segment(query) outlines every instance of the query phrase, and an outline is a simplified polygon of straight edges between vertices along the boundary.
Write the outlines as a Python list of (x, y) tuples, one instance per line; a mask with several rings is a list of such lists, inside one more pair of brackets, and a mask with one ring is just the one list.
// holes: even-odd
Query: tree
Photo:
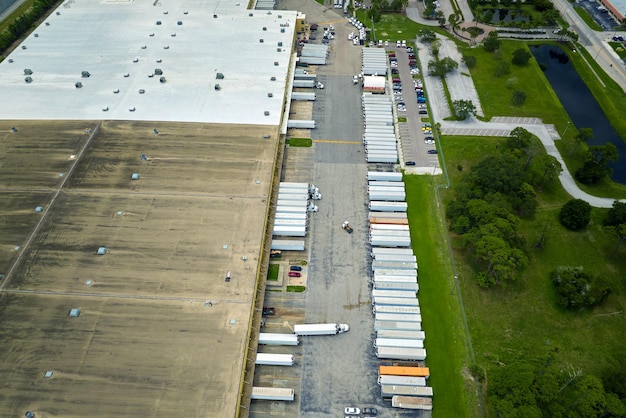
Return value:
[(547, 25), (553, 25), (557, 23), (560, 16), (560, 13), (555, 9), (550, 9), (543, 12), (542, 16), (544, 20)]
[(583, 200), (579, 199), (570, 199), (561, 209), (559, 216), (560, 223), (565, 227), (570, 230), (576, 231), (584, 228), (589, 224), (591, 217), (591, 208), (590, 204)]
[(431, 50), (432, 54), (434, 57), (438, 57), (439, 52), (441, 45), (441, 40), (437, 39), (431, 42)]
[(602, 146), (590, 146), (587, 153), (587, 160), (584, 165), (580, 169), (576, 171), (575, 176), (578, 180), (586, 184), (595, 184), (605, 177), (610, 176), (613, 171), (611, 164), (618, 160), (619, 156), (617, 148), (612, 143), (608, 143)]
[(507, 62), (500, 62), (496, 68), (494, 72), (495, 77), (502, 77), (510, 73), (510, 64)]
[(494, 52), (500, 48), (501, 42), (498, 38), (496, 32), (494, 31), (495, 32), (490, 32), (486, 39), (484, 40), (483, 45), (484, 49), (489, 52)]
[(463, 120), (467, 119), (471, 115), (476, 115), (476, 108), (471, 100), (455, 100), (453, 104), (454, 113), (458, 119)]
[(512, 99), (512, 104), (515, 106), (520, 106), (524, 103), (525, 103), (527, 96), (525, 92), (520, 90), (516, 90), (513, 92)]
[(585, 144), (589, 140), (593, 138), (593, 132), (592, 128), (581, 128), (578, 132), (575, 137), (575, 140), (578, 145), (584, 142)]
[(475, 56), (471, 55), (463, 55), (462, 59), (465, 64), (466, 64), (468, 68), (473, 68), (476, 66), (477, 60)]
[(536, 186), (540, 186), (542, 187), (554, 181), (563, 170), (563, 169), (559, 161), (553, 156), (545, 154), (542, 154), (535, 158), (531, 167), (531, 175), (532, 179), (531, 183)]
[(579, 309), (596, 306), (602, 303), (609, 294), (611, 290), (603, 279), (593, 277), (584, 271), (583, 267), (560, 266), (551, 273), (551, 278), (557, 293), (557, 301), (560, 305), (569, 309)]
[(626, 239), (626, 222), (612, 227), (610, 227), (618, 238), (618, 242), (611, 256), (612, 259), (617, 253), (624, 239)]
[(529, 63), (528, 62), (532, 57), (531, 53), (526, 49), (528, 48), (517, 48), (513, 53), (512, 63), (515, 65), (521, 66), (525, 66)]
[(584, 163), (582, 167), (578, 169), (575, 173), (575, 178), (579, 181), (584, 184), (597, 184), (601, 180), (607, 176), (606, 170), (601, 165), (594, 161), (589, 160)]
[(425, 43), (429, 43), (435, 40), (436, 39), (436, 35), (434, 31), (425, 29), (423, 30), (418, 31), (418, 36), (421, 42)]
[(622, 202), (615, 200), (612, 207), (608, 212), (606, 217), (602, 224), (605, 226), (616, 226), (621, 224), (626, 223), (626, 202)]
[(445, 57), (440, 60), (433, 60), (428, 63), (428, 68), (429, 74), (436, 76), (443, 77), (448, 73), (458, 68), (458, 63), (449, 57)]

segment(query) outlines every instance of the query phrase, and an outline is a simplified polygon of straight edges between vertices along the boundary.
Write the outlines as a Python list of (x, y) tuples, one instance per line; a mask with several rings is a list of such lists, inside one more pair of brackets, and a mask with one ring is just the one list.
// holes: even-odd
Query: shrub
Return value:
[(560, 305), (569, 309), (581, 309), (587, 307), (592, 307), (601, 304), (611, 292), (610, 288), (604, 280), (599, 278), (595, 278), (584, 272), (583, 267), (567, 267), (563, 266), (558, 268), (551, 273), (551, 277), (557, 293), (557, 301)]
[(565, 204), (561, 209), (559, 216), (560, 223), (565, 227), (570, 230), (576, 231), (584, 228), (589, 224), (591, 217), (591, 206), (586, 201), (579, 199), (572, 199)]

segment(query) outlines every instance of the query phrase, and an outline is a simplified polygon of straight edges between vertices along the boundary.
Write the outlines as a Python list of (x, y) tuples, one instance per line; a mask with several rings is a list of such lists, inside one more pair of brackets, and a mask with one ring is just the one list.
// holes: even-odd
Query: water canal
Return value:
[(551, 45), (532, 45), (529, 49), (539, 64), (543, 64), (545, 69), (544, 74), (555, 92), (576, 128), (592, 128), (594, 137), (587, 144), (592, 145), (603, 145), (608, 142), (614, 143), (619, 152), (619, 159), (614, 165), (613, 180), (626, 185), (626, 144), (620, 137), (605, 115), (589, 89), (580, 77), (566, 54), (560, 47)]

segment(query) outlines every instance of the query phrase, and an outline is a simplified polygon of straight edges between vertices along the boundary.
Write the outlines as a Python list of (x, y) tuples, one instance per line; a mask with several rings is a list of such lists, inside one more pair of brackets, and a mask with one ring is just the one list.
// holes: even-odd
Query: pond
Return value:
[(532, 45), (530, 50), (539, 64), (545, 69), (545, 75), (576, 128), (592, 128), (594, 137), (587, 144), (592, 145), (603, 145), (608, 142), (614, 143), (619, 152), (619, 159), (613, 166), (614, 172), (612, 178), (615, 182), (626, 184), (626, 144), (620, 137), (607, 118), (590, 91), (578, 74), (564, 51), (559, 47), (551, 45)]

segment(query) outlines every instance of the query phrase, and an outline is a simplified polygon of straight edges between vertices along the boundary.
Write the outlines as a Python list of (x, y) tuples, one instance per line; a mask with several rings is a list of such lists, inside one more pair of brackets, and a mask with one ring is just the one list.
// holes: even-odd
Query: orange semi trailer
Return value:
[(379, 366), (379, 375), (385, 375), (406, 376), (421, 377), (428, 378), (430, 374), (429, 372), (429, 368), (425, 367), (416, 367), (394, 366)]

